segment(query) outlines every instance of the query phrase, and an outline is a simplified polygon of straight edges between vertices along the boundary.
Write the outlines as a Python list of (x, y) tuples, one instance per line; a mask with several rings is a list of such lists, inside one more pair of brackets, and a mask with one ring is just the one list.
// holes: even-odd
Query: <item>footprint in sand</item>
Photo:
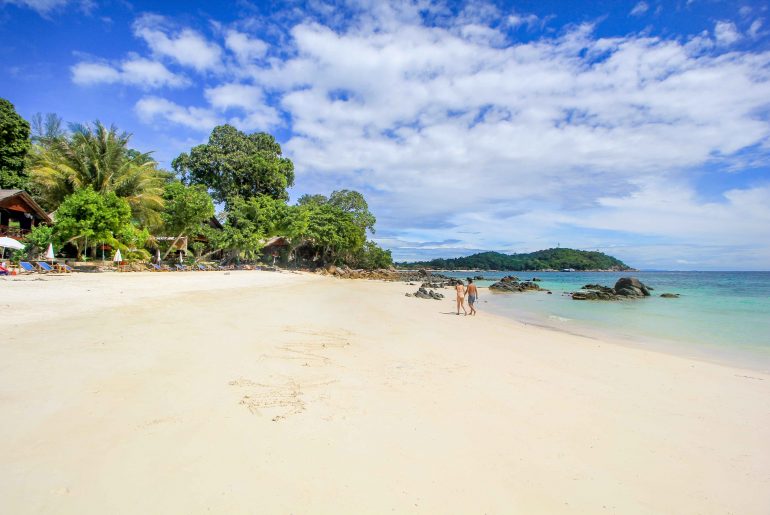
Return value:
[(351, 333), (344, 331), (331, 331), (300, 329), (289, 326), (284, 328), (285, 333), (301, 336), (301, 340), (285, 343), (277, 346), (277, 350), (284, 352), (278, 355), (266, 355), (262, 357), (285, 360), (297, 360), (301, 366), (310, 367), (324, 366), (331, 363), (331, 358), (320, 353), (326, 350), (345, 348), (351, 344), (349, 340)]

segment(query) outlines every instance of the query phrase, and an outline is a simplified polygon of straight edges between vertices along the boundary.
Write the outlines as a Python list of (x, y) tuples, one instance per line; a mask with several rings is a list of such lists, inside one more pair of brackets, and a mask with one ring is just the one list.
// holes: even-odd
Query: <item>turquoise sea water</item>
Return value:
[[(541, 278), (540, 286), (554, 292), (500, 293), (481, 291), (481, 309), (529, 323), (593, 337), (608, 335), (634, 345), (770, 372), (770, 272), (672, 272), (618, 273), (592, 272), (442, 272), (447, 275), (460, 278), (481, 275), (492, 280), (476, 282), (480, 286), (487, 286), (503, 276), (513, 274), (525, 281), (535, 277)], [(637, 277), (645, 284), (654, 288), (652, 297), (625, 301), (574, 301), (566, 294), (592, 282), (613, 287), (618, 278), (629, 275)], [(682, 296), (676, 299), (665, 299), (658, 295), (665, 292), (678, 293)]]

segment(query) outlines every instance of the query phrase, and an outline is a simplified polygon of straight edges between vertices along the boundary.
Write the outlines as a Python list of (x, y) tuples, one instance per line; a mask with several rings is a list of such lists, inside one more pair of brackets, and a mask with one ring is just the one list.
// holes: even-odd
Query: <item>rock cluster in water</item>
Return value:
[(520, 282), (518, 277), (511, 275), (502, 278), (497, 282), (489, 286), (490, 290), (502, 292), (513, 292), (536, 291), (542, 290), (539, 285), (532, 281), (526, 281)]
[(645, 285), (637, 278), (633, 277), (623, 277), (618, 280), (613, 288), (596, 284), (588, 284), (582, 287), (583, 291), (575, 292), (571, 294), (572, 300), (614, 300), (638, 298), (646, 297), (650, 296), (652, 288)]

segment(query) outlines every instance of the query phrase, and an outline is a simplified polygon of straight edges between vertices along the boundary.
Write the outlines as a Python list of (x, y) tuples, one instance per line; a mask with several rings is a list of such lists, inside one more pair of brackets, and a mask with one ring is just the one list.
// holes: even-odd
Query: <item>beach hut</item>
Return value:
[(23, 238), (32, 228), (42, 224), (52, 225), (52, 220), (46, 212), (32, 198), (29, 194), (22, 190), (16, 189), (0, 189), (0, 235), (17, 239)]
[(262, 260), (264, 263), (275, 264), (275, 261), (281, 256), (284, 251), (290, 247), (290, 241), (286, 238), (281, 236), (277, 236), (267, 240), (262, 250), (263, 255)]

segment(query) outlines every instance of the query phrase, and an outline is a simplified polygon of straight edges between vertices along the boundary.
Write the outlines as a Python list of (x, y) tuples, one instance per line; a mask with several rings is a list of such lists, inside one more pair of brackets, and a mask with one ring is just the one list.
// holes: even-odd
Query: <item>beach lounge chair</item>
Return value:
[(21, 273), (35, 273), (36, 271), (34, 267), (31, 263), (27, 262), (20, 262), (19, 264), (21, 268), (24, 271)]
[(205, 265), (198, 263), (197, 266), (198, 270), (203, 271), (209, 271), (209, 267), (208, 269)]
[(2, 266), (0, 266), (0, 275), (10, 275), (10, 274), (9, 270)]
[(54, 266), (57, 271), (65, 273), (71, 273), (75, 271), (73, 268), (66, 264), (59, 264), (57, 262)]
[(185, 265), (179, 264), (175, 264), (176, 269), (180, 271), (188, 271), (188, 269)]
[(36, 264), (44, 273), (53, 272), (54, 272), (54, 270), (48, 263), (44, 262), (36, 262)]

